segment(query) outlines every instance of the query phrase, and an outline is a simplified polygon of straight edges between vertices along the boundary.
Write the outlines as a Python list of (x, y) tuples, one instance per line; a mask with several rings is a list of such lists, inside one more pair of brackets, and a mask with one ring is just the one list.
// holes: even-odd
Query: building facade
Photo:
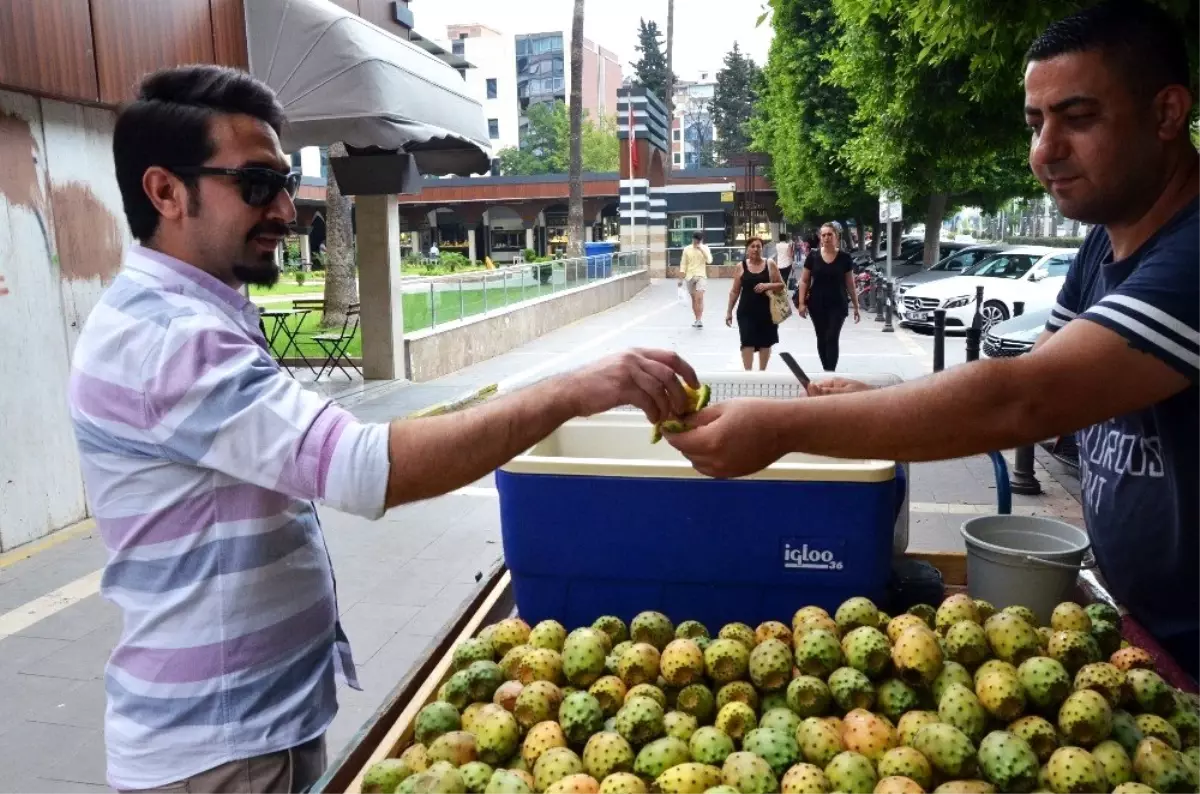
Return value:
[(471, 95), (480, 100), (483, 105), (489, 128), (490, 141), (494, 152), (504, 148), (519, 146), (519, 110), (515, 47), (513, 38), (480, 24), (448, 25), (447, 34), (453, 54), (464, 58), (474, 67), (467, 71), (466, 82)]
[(677, 82), (674, 92), (674, 109), (672, 121), (671, 164), (674, 169), (686, 169), (713, 165), (704, 161), (704, 152), (711, 152), (716, 139), (716, 131), (712, 109), (712, 102), (715, 96), (716, 81), (714, 72), (700, 72), (694, 80), (682, 80)]

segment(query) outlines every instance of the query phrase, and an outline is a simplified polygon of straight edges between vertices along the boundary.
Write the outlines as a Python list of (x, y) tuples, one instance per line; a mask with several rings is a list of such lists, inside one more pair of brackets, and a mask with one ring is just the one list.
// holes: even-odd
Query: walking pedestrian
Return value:
[(853, 263), (849, 255), (840, 249), (839, 235), (835, 225), (827, 223), (820, 228), (820, 248), (809, 253), (804, 262), (797, 294), (797, 312), (803, 317), (810, 313), (816, 335), (818, 354), (824, 370), (829, 372), (836, 371), (839, 355), (840, 332), (847, 317), (847, 302), (853, 302), (854, 323), (860, 322), (859, 304), (853, 281)]
[(781, 276), (785, 284), (791, 284), (791, 278), (793, 270), (795, 246), (787, 233), (780, 233), (777, 242), (775, 260)]
[(693, 328), (703, 328), (702, 316), (704, 307), (704, 297), (707, 281), (707, 266), (712, 264), (711, 250), (703, 243), (703, 233), (695, 232), (692, 237), (692, 244), (683, 250), (680, 263), (681, 277), (680, 286), (685, 286), (690, 297), (694, 316)]
[(736, 310), (741, 352), (744, 369), (750, 371), (757, 352), (760, 370), (765, 370), (770, 357), (771, 348), (779, 342), (778, 329), (772, 318), (768, 293), (785, 289), (785, 284), (774, 260), (763, 258), (763, 239), (754, 236), (747, 244), (746, 254), (734, 278), (727, 310), (726, 325), (732, 327), (735, 305)]

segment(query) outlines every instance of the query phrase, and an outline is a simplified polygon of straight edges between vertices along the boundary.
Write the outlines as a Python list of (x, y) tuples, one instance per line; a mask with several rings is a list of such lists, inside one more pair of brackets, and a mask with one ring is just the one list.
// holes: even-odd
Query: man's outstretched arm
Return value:
[(388, 447), (390, 462), (385, 502), (386, 508), (443, 494), (476, 481), (542, 440), (570, 418), (595, 414), (623, 405), (635, 405), (654, 421), (686, 412), (687, 400), (678, 379), (682, 376), (693, 388), (699, 385), (691, 368), (672, 352), (647, 350), (626, 352), (574, 373), (558, 376), (473, 408), (445, 415), (392, 422), (389, 428)]
[(760, 470), (787, 453), (797, 451), (850, 459), (866, 458), (917, 461), (945, 459), (1022, 446), (1153, 405), (1189, 387), (1190, 378), (1158, 356), (1135, 348), (1120, 334), (1090, 321), (1077, 321), (1054, 334), (1034, 352), (1017, 358), (979, 361), (894, 387), (791, 401), (748, 401), (720, 404), (697, 415), (694, 430), (667, 437), (703, 473), (721, 477), (739, 476)]

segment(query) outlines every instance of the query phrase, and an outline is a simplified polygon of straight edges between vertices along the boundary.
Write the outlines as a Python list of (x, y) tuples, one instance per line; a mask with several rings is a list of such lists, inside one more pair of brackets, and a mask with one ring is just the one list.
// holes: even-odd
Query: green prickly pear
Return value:
[(981, 704), (991, 716), (1004, 721), (1011, 721), (1023, 713), (1026, 702), (1025, 692), (1017, 677), (1002, 671), (993, 671), (979, 678), (975, 686), (975, 692)]
[(1048, 645), (1048, 654), (1053, 658), (1059, 661), (1072, 676), (1085, 665), (1101, 661), (1101, 657), (1099, 647), (1095, 639), (1088, 633), (1072, 630), (1054, 631)]
[(943, 653), (936, 637), (931, 631), (917, 627), (911, 627), (904, 632), (892, 650), (892, 659), (899, 678), (912, 686), (930, 686), (943, 668)]
[(784, 794), (823, 794), (832, 791), (832, 785), (826, 777), (822, 768), (810, 763), (800, 763), (791, 767), (784, 775), (780, 781), (780, 791)]
[(536, 790), (544, 792), (553, 784), (571, 775), (578, 774), (584, 771), (582, 762), (575, 752), (566, 747), (554, 747), (547, 750), (539, 756), (533, 770)]
[(847, 664), (872, 678), (882, 675), (891, 664), (891, 646), (886, 635), (874, 627), (862, 626), (851, 631), (843, 637), (841, 647)]
[(985, 631), (980, 624), (969, 620), (963, 620), (949, 627), (945, 635), (945, 644), (947, 656), (951, 659), (969, 668), (975, 667), (983, 662), (990, 654), (990, 649)]
[(618, 661), (618, 674), (627, 687), (632, 687), (646, 683), (654, 683), (657, 679), (660, 661), (660, 653), (653, 645), (646, 643), (635, 643), (623, 653)]
[(1025, 622), (1031, 627), (1036, 629), (1041, 625), (1039, 620), (1034, 612), (1026, 606), (1020, 605), (1010, 605), (999, 611), (1003, 614), (1008, 614), (1019, 618)]
[(446, 701), (436, 701), (426, 705), (418, 712), (415, 722), (415, 737), (419, 743), (427, 746), (434, 740), (443, 734), (458, 730), (461, 725), (459, 713), (455, 707)]
[(1091, 635), (1095, 640), (1103, 658), (1107, 659), (1114, 653), (1120, 649), (1121, 635), (1118, 623), (1096, 619), (1092, 621)]
[(1047, 781), (1055, 792), (1062, 794), (1086, 794), (1090, 792), (1099, 792), (1107, 788), (1106, 782), (1102, 777), (1103, 768), (1089, 752), (1077, 747), (1064, 747), (1055, 751), (1045, 766), (1045, 773)]
[(987, 725), (988, 716), (974, 692), (962, 685), (953, 684), (944, 693), (938, 707), (939, 720), (960, 729), (972, 742), (977, 742), (983, 738)]
[(828, 682), (829, 688), (834, 700), (843, 711), (848, 711), (858, 708), (868, 709), (874, 704), (875, 698), (874, 688), (869, 679), (861, 672), (851, 667), (840, 667), (830, 675)]
[(639, 751), (634, 763), (634, 772), (639, 775), (652, 780), (656, 778), (668, 769), (677, 765), (691, 760), (687, 744), (681, 740), (669, 736), (661, 738), (649, 743)]
[(790, 680), (793, 664), (792, 655), (789, 646), (775, 638), (769, 638), (757, 645), (750, 653), (748, 667), (752, 683), (761, 690), (769, 692), (784, 688)]
[(933, 606), (924, 603), (920, 603), (906, 609), (906, 613), (914, 615), (922, 619), (930, 629), (936, 628), (936, 610)]
[(502, 709), (483, 716), (475, 726), (475, 736), (479, 760), (491, 765), (497, 764), (506, 760), (516, 752), (520, 741), (520, 727), (514, 715)]
[(995, 672), (1001, 672), (1013, 676), (1017, 676), (1018, 668), (1009, 663), (1002, 660), (993, 658), (986, 661), (977, 668), (974, 672), (971, 681), (966, 683), (969, 688), (973, 688), (978, 681), (985, 675)]
[(1062, 602), (1056, 606), (1052, 612), (1050, 623), (1051, 628), (1055, 631), (1066, 631), (1071, 630), (1090, 633), (1092, 626), (1091, 619), (1085, 610), (1080, 605), (1073, 602)]
[(628, 627), (620, 617), (609, 615), (597, 618), (590, 627), (606, 634), (609, 638), (610, 642), (613, 646), (630, 639)]
[(759, 721), (759, 728), (771, 728), (783, 731), (790, 736), (795, 736), (796, 730), (802, 722), (801, 718), (787, 707), (772, 709), (764, 713)]
[(1108, 738), (1112, 729), (1112, 716), (1111, 707), (1101, 694), (1089, 689), (1073, 692), (1061, 706), (1058, 717), (1058, 729), (1073, 744), (1085, 747), (1090, 747)]
[(477, 751), (476, 738), (473, 734), (460, 730), (442, 734), (429, 745), (428, 754), (431, 761), (446, 761), (457, 767), (477, 759)]
[(1022, 619), (1011, 614), (1003, 611), (989, 618), (984, 626), (986, 637), (997, 658), (1018, 666), (1028, 658), (1039, 655), (1041, 646), (1036, 630)]
[(600, 790), (601, 794), (647, 794), (648, 788), (645, 782), (638, 776), (628, 772), (613, 773), (601, 781)]
[(863, 626), (878, 628), (879, 624), (879, 612), (875, 604), (865, 597), (852, 597), (841, 604), (836, 611), (834, 618), (842, 634), (844, 635), (856, 628)]
[(1117, 610), (1110, 605), (1102, 602), (1095, 602), (1084, 607), (1084, 611), (1093, 622), (1100, 620), (1108, 621), (1115, 624), (1119, 624), (1121, 619)]
[(1125, 672), (1126, 680), (1138, 707), (1144, 712), (1167, 717), (1174, 711), (1177, 705), (1172, 688), (1153, 670), (1139, 669), (1134, 668)]
[(805, 633), (796, 645), (795, 652), (795, 664), (802, 674), (823, 678), (828, 676), (843, 663), (843, 652), (837, 638), (833, 633), (823, 629), (814, 629)]
[(675, 628), (667, 616), (660, 612), (652, 611), (645, 611), (635, 616), (629, 626), (630, 637), (634, 643), (646, 643), (651, 645), (661, 652), (674, 637)]
[(877, 771), (870, 760), (858, 753), (847, 751), (836, 756), (826, 767), (824, 771), (827, 778), (836, 791), (854, 792), (865, 791), (873, 791), (878, 782)]
[(900, 746), (888, 750), (878, 762), (878, 773), (881, 778), (899, 776), (911, 779), (924, 789), (929, 789), (933, 781), (933, 771), (928, 759), (913, 747), (905, 746)]
[(483, 794), (494, 772), (491, 766), (483, 762), (475, 761), (466, 764), (459, 768), (459, 773), (465, 785), (465, 791), (469, 794)]
[(546, 721), (533, 726), (527, 734), (521, 747), (521, 758), (527, 767), (532, 769), (542, 754), (551, 749), (557, 747), (566, 748), (567, 740), (560, 725), (553, 721)]
[(704, 764), (720, 766), (735, 749), (733, 740), (720, 729), (710, 726), (700, 728), (694, 733), (689, 741), (689, 749), (692, 759)]
[(705, 724), (709, 723), (715, 715), (715, 698), (711, 690), (705, 684), (692, 684), (683, 688), (679, 693), (676, 700), (676, 708), (695, 717), (700, 723)]
[(1057, 709), (1071, 692), (1071, 680), (1067, 671), (1060, 662), (1048, 657), (1036, 656), (1022, 662), (1018, 670), (1018, 677), (1030, 702), (1039, 709), (1046, 710)]
[(1014, 735), (1024, 739), (1034, 751), (1040, 762), (1045, 763), (1059, 746), (1057, 732), (1054, 726), (1042, 716), (1029, 715), (1014, 721), (1007, 726), (1007, 730)]
[(1118, 741), (1131, 757), (1136, 751), (1138, 744), (1145, 737), (1134, 716), (1125, 710), (1113, 710), (1112, 720), (1113, 724), (1111, 736), (1114, 740)]
[(559, 711), (559, 721), (568, 740), (572, 744), (582, 746), (591, 735), (601, 730), (605, 719), (603, 711), (597, 699), (587, 691), (576, 691), (565, 697)]
[(1132, 781), (1121, 784), (1112, 790), (1112, 794), (1156, 794), (1155, 789), (1136, 781)]
[(632, 697), (626, 701), (615, 717), (615, 730), (632, 745), (641, 745), (663, 735), (665, 730), (663, 707), (656, 701), (647, 697)]
[(1159, 715), (1146, 713), (1137, 715), (1133, 720), (1145, 738), (1152, 736), (1161, 740), (1176, 750), (1180, 750), (1182, 746), (1181, 738), (1176, 730), (1172, 725)]
[(1038, 759), (1034, 751), (1025, 740), (1006, 731), (991, 731), (980, 743), (978, 753), (978, 763), (984, 777), (1003, 791), (1030, 791), (1036, 786), (1039, 768)]
[(939, 722), (939, 718), (936, 712), (930, 711), (917, 710), (908, 712), (901, 717), (897, 724), (897, 729), (899, 740), (902, 745), (914, 746), (915, 736), (921, 727)]
[(802, 722), (796, 733), (796, 738), (802, 754), (806, 761), (823, 768), (828, 765), (833, 758), (844, 750), (840, 731), (829, 723), (817, 717), (809, 717)]
[(485, 794), (531, 794), (532, 790), (521, 776), (509, 770), (500, 769), (494, 771), (485, 789)]
[(722, 766), (723, 782), (744, 794), (767, 794), (776, 790), (778, 785), (775, 775), (765, 760), (750, 752), (736, 752), (729, 755)]
[(1170, 725), (1175, 728), (1180, 738), (1183, 747), (1193, 747), (1200, 743), (1200, 712), (1190, 705), (1181, 702), (1168, 718)]
[(751, 752), (766, 760), (775, 775), (780, 776), (791, 766), (799, 760), (800, 754), (798, 744), (792, 735), (777, 729), (759, 727), (747, 733), (742, 741), (742, 749), (747, 752)]
[(623, 737), (614, 732), (603, 732), (593, 735), (587, 742), (582, 753), (582, 762), (585, 772), (600, 781), (616, 772), (626, 772), (632, 769), (635, 757), (632, 747)]
[(706, 670), (709, 677), (716, 683), (723, 683), (743, 679), (748, 669), (750, 650), (739, 641), (727, 638), (720, 638), (713, 641), (704, 652)]
[(716, 785), (720, 785), (723, 779), (722, 769), (694, 762), (687, 762), (672, 767), (663, 772), (655, 781), (655, 790), (667, 794), (699, 794)]
[(759, 707), (759, 696), (753, 685), (745, 681), (735, 681), (724, 685), (717, 692), (715, 705), (718, 712), (726, 705), (732, 702), (739, 702), (744, 703), (757, 712)]
[(694, 716), (681, 711), (671, 711), (664, 716), (664, 730), (668, 736), (672, 736), (687, 742), (700, 725)]
[(946, 598), (938, 608), (935, 615), (935, 627), (939, 634), (945, 635), (951, 627), (960, 622), (966, 621), (978, 624), (981, 620), (978, 610), (973, 599), (964, 594), (955, 594)]
[(893, 721), (899, 720), (904, 714), (917, 708), (920, 702), (918, 693), (909, 685), (898, 679), (893, 678), (881, 682), (876, 688), (876, 698), (878, 709), (887, 717)]
[(727, 704), (719, 710), (714, 725), (736, 741), (740, 742), (745, 734), (757, 727), (757, 718), (753, 709), (746, 704), (739, 701), (735, 701)]
[(543, 620), (532, 628), (529, 636), (528, 643), (531, 647), (553, 650), (561, 653), (567, 634), (565, 627), (556, 620)]
[(760, 711), (764, 714), (773, 710), (783, 709), (791, 712), (787, 704), (786, 689), (781, 689), (774, 691), (765, 693), (762, 698), (760, 704)]
[(987, 601), (982, 599), (975, 599), (974, 602), (981, 623), (985, 621), (997, 612), (994, 605)]
[(389, 758), (373, 764), (367, 769), (362, 782), (362, 791), (366, 794), (390, 794), (407, 778), (416, 773), (405, 763), (397, 758)]
[(1125, 699), (1127, 694), (1126, 675), (1114, 666), (1106, 662), (1099, 662), (1086, 665), (1077, 672), (1074, 681), (1075, 690), (1090, 689), (1095, 690), (1103, 696), (1113, 708), (1119, 707)]
[(1139, 780), (1159, 792), (1182, 792), (1192, 790), (1190, 772), (1183, 760), (1181, 754), (1156, 737), (1147, 737), (1140, 742), (1133, 758), (1133, 769)]
[(802, 718), (825, 715), (828, 711), (832, 700), (832, 696), (825, 682), (815, 676), (807, 675), (800, 675), (790, 681), (786, 691), (786, 697), (789, 708)]
[(939, 702), (946, 689), (953, 683), (958, 683), (970, 688), (974, 688), (974, 680), (970, 672), (963, 665), (949, 660), (944, 663), (942, 670), (934, 680), (930, 688), (935, 704)]
[(1128, 754), (1120, 744), (1113, 740), (1105, 740), (1091, 750), (1092, 755), (1100, 764), (1103, 769), (1110, 789), (1133, 780), (1133, 769), (1132, 762)]
[(949, 779), (965, 779), (970, 777), (976, 769), (976, 750), (974, 745), (965, 733), (952, 725), (944, 723), (933, 723), (920, 728), (914, 737), (913, 746), (926, 757), (937, 771)]
[(686, 620), (677, 625), (675, 632), (675, 636), (679, 639), (687, 639), (710, 638), (709, 631), (705, 625), (695, 620)]
[(627, 689), (623, 681), (615, 675), (610, 675), (599, 678), (592, 684), (588, 691), (595, 697), (600, 704), (606, 718), (614, 716), (623, 704), (627, 694)]
[(627, 703), (632, 699), (636, 697), (647, 697), (655, 701), (661, 707), (665, 710), (667, 707), (667, 698), (665, 693), (658, 687), (653, 684), (647, 683), (643, 683), (630, 688), (627, 692), (625, 702)]

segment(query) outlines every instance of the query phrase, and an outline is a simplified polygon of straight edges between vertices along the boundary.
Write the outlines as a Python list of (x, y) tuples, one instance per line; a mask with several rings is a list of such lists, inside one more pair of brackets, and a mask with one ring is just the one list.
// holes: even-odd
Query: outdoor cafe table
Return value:
[(267, 337), (269, 349), (274, 353), (276, 339), (282, 334), (285, 340), (285, 345), (278, 353), (276, 357), (282, 367), (291, 375), (290, 369), (283, 365), (289, 350), (293, 349), (311, 372), (315, 372), (311, 363), (303, 353), (297, 341), (298, 332), (311, 309), (274, 309), (270, 310), (260, 310), (260, 316), (265, 320), (270, 319), (274, 321), (269, 333), (264, 333)]

